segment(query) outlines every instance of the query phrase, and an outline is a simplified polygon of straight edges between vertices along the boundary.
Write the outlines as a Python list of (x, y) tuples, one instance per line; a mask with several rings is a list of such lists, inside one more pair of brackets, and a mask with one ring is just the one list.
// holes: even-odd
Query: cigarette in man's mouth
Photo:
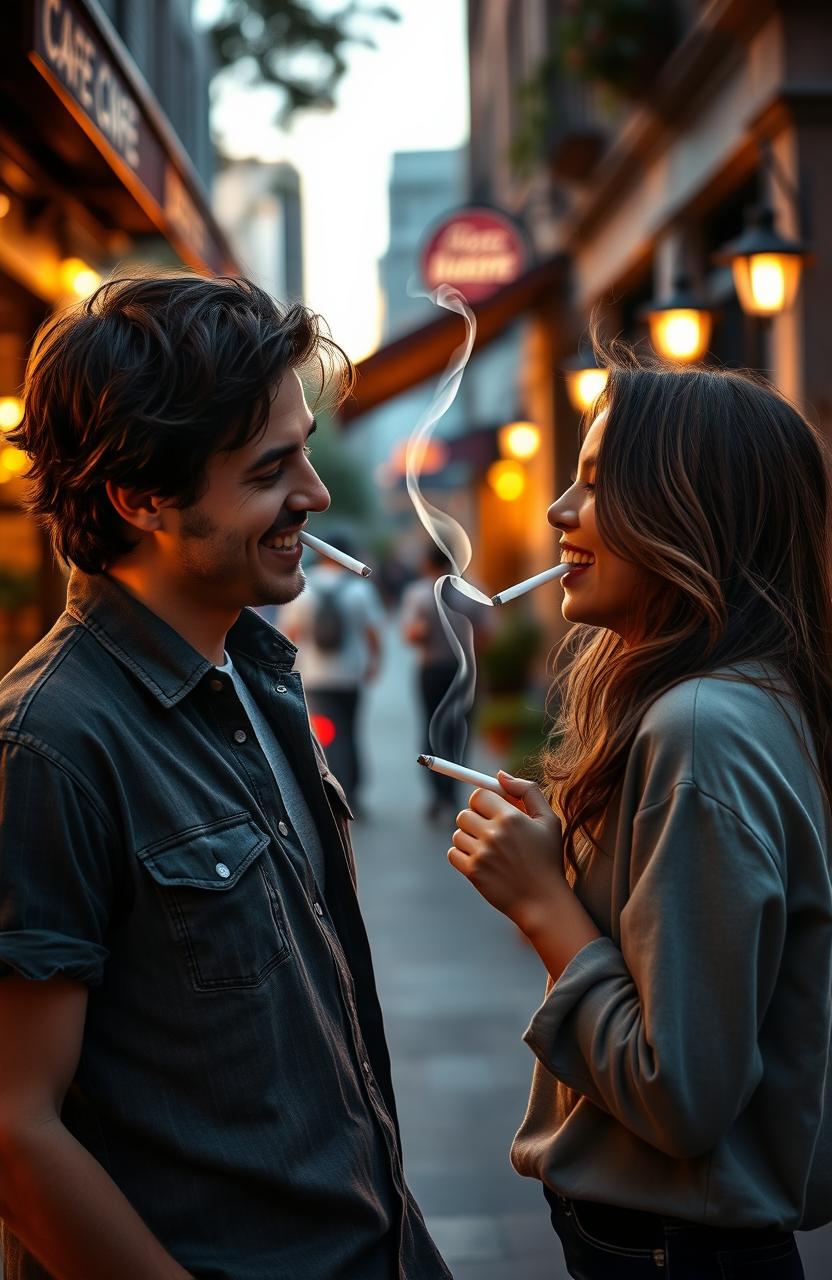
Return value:
[(337, 562), (346, 568), (363, 577), (369, 577), (372, 572), (370, 567), (328, 543), (306, 532), (304, 529), (299, 534), (299, 539), (302, 543), (323, 556)]
[(498, 780), (491, 776), (450, 761), (430, 755), (422, 754), (417, 757), (417, 763), (429, 769), (473, 786), (492, 790), (503, 796), (506, 794)]
[(491, 601), (495, 605), (504, 604), (548, 582), (562, 578), (577, 566), (570, 563), (560, 563), (493, 596)]

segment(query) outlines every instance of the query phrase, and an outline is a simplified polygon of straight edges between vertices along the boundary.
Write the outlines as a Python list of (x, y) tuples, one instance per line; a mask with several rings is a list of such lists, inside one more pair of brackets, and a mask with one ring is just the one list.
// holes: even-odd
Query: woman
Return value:
[(832, 1071), (830, 1067), (832, 704), (831, 510), (829, 473), (821, 438), (774, 390), (738, 373), (644, 368), (605, 353), (611, 376), (583, 442), (576, 481), (547, 513), (576, 569), (564, 578), (563, 616), (577, 625), (577, 652), (562, 678), (562, 720), (543, 761), (544, 790), (503, 773), (499, 780), (514, 802), (477, 790), (459, 817), (448, 860), (527, 935), (549, 972), (547, 995), (524, 1037), (537, 1057), (529, 1107), (511, 1154), (517, 1171), (542, 1180), (571, 1275), (584, 1280), (655, 1277), (796, 1279), (804, 1276), (792, 1231), (817, 1227), (832, 1218)]

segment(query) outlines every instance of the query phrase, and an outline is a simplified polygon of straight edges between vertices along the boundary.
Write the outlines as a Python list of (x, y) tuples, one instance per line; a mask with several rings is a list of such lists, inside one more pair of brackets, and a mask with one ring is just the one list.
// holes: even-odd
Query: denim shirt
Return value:
[[(263, 715), (273, 727), (318, 827), (325, 856), (326, 898), (288, 821), (271, 771), (231, 681), (112, 579), (72, 571), (65, 614), (0, 684), (0, 971), (40, 981), (60, 973), (90, 987), (81, 1059), (64, 1105), (62, 1121), (105, 1169), (167, 1250), (199, 1280), (427, 1280), (449, 1276), (404, 1182), (389, 1063), (367, 939), (357, 904), (346, 801), (310, 731), (300, 678), (292, 669), (296, 649), (254, 613), (245, 609), (227, 637), (226, 647)], [(6, 1280), (24, 1280), (45, 1274), (7, 1231), (4, 1237)]]

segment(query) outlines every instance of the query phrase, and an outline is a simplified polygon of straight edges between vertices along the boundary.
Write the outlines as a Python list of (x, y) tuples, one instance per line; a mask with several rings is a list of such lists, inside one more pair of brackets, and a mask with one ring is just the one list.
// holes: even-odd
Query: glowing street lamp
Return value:
[(500, 499), (507, 502), (513, 502), (520, 498), (525, 491), (526, 485), (526, 474), (522, 463), (512, 459), (505, 459), (494, 462), (488, 469), (485, 479)]
[(730, 265), (739, 301), (746, 315), (771, 316), (790, 309), (795, 300), (800, 281), (803, 264), (811, 258), (807, 246), (799, 242), (787, 240), (776, 230), (774, 210), (767, 206), (762, 206), (750, 212), (743, 233), (714, 254), (714, 261)]
[(22, 399), (16, 396), (1, 396), (0, 401), (0, 433), (11, 431), (22, 421), (24, 410), (24, 403)]
[(560, 367), (565, 371), (567, 392), (570, 402), (577, 412), (583, 414), (589, 409), (604, 389), (608, 376), (608, 370), (599, 365), (593, 351), (589, 348), (581, 347), (576, 354), (563, 361)]
[(527, 460), (533, 457), (539, 450), (541, 439), (540, 429), (534, 423), (525, 421), (517, 421), (506, 425), (500, 428), (497, 434), (499, 451), (503, 458), (521, 460)]
[(659, 355), (674, 362), (688, 363), (701, 360), (707, 350), (713, 323), (713, 311), (702, 303), (691, 289), (687, 277), (681, 275), (675, 280), (671, 296), (662, 302), (649, 304), (641, 310), (640, 315), (648, 320), (652, 345)]
[(99, 273), (81, 258), (71, 257), (62, 260), (58, 268), (59, 282), (64, 293), (82, 299), (92, 294), (102, 281)]

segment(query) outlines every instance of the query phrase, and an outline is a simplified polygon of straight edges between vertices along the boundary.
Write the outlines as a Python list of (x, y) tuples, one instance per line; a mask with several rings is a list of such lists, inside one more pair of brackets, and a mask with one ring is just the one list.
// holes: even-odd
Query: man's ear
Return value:
[(106, 492), (117, 514), (126, 522), (142, 532), (153, 532), (161, 527), (163, 517), (161, 512), (169, 503), (154, 495), (140, 492), (114, 484), (112, 481), (106, 481)]

